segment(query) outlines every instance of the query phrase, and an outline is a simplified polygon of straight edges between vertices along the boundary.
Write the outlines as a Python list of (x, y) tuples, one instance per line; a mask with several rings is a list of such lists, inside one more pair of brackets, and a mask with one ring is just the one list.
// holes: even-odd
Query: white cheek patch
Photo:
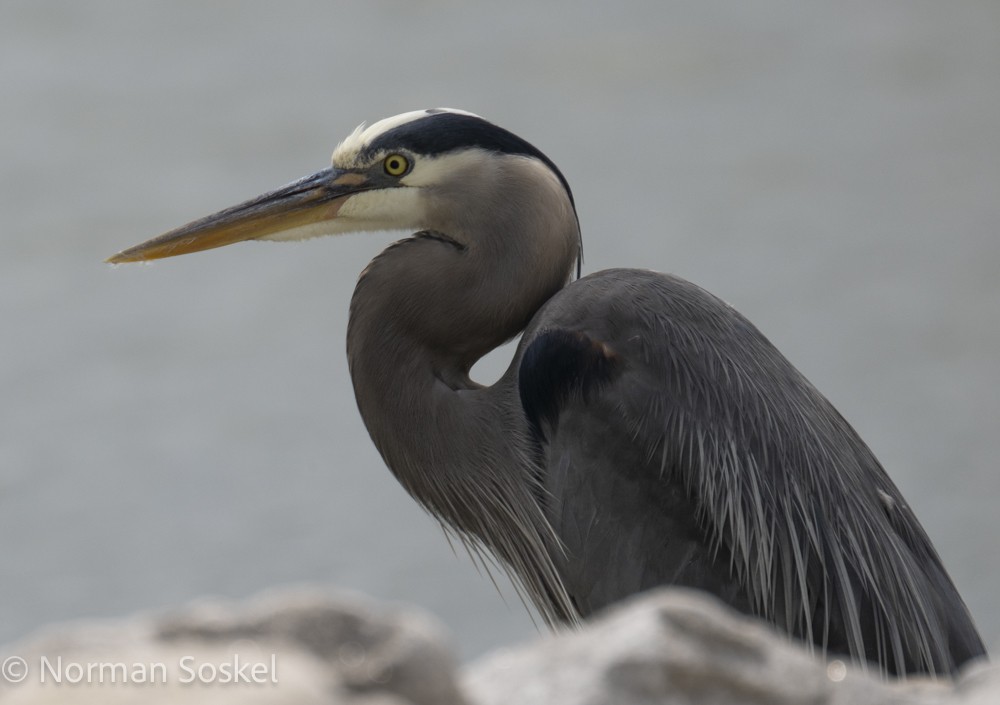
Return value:
[(362, 192), (351, 196), (341, 207), (335, 221), (343, 225), (344, 231), (371, 230), (418, 230), (424, 227), (425, 209), (420, 197), (421, 191), (417, 188), (398, 187)]
[(400, 180), (403, 185), (416, 187), (429, 186), (445, 182), (451, 177), (468, 168), (476, 167), (481, 169), (489, 161), (484, 158), (484, 151), (476, 148), (471, 148), (462, 151), (433, 157), (421, 156), (416, 157), (412, 171)]

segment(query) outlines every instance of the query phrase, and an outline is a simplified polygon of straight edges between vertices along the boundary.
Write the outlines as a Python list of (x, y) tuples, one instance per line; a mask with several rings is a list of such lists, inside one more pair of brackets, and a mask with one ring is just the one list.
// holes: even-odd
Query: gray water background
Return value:
[[(586, 241), (585, 271), (629, 265), (675, 272), (719, 294), (747, 314), (832, 401), (868, 441), (916, 510), (992, 646), (999, 646), (1000, 258), (1000, 6), (997, 0), (600, 2), (516, 0), (481, 5), (455, 1), (287, 2), (6, 2), (0, 11), (0, 643), (50, 622), (167, 607), (206, 594), (241, 597), (275, 585), (316, 581), (424, 606), (451, 627), (464, 657), (535, 633), (529, 616), (506, 586), (505, 602), (403, 492), (377, 457), (357, 414), (344, 355), (347, 304), (358, 272), (394, 235), (361, 235), (289, 245), (252, 243), (146, 266), (108, 267), (103, 258), (130, 244), (323, 167), (337, 141), (361, 121), (439, 104), (473, 110), (527, 137), (558, 163), (574, 188)], [(480, 380), (494, 379), (507, 364), (508, 348), (477, 367)]]

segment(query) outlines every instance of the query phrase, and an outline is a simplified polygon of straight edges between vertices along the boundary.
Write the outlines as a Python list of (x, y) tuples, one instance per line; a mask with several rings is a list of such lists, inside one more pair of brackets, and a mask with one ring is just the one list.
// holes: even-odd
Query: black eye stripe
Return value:
[(565, 177), (551, 160), (535, 147), (516, 135), (477, 116), (437, 111), (428, 111), (427, 115), (391, 129), (378, 136), (362, 150), (361, 155), (369, 157), (385, 150), (405, 149), (412, 154), (433, 156), (466, 148), (479, 148), (489, 152), (529, 156), (541, 160), (557, 175), (572, 203), (573, 196)]

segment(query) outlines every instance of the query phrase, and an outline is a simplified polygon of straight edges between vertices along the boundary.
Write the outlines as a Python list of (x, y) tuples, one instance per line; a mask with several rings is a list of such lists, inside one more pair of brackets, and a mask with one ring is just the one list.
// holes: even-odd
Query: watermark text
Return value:
[(278, 683), (278, 667), (276, 654), (252, 659), (237, 653), (222, 660), (207, 660), (190, 655), (180, 656), (176, 661), (145, 661), (77, 660), (61, 656), (40, 656), (30, 661), (19, 656), (8, 656), (0, 665), (0, 680), (10, 684), (18, 684), (31, 680), (43, 685), (96, 686), (131, 684), (141, 685), (176, 684), (262, 685)]

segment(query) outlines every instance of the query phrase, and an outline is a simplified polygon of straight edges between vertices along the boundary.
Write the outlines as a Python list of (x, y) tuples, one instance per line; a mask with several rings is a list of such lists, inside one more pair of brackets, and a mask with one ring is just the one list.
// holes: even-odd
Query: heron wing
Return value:
[(867, 446), (821, 394), (740, 313), (707, 292), (679, 278), (638, 270), (608, 270), (575, 282), (552, 299), (528, 327), (520, 350), (519, 385), (524, 412), (536, 435), (543, 472), (543, 507), (567, 549), (560, 569), (583, 614), (644, 589), (664, 584), (685, 585), (710, 591), (738, 609), (765, 617), (783, 630), (825, 650), (866, 658), (890, 672), (948, 672), (985, 651), (967, 610), (915, 516)]

